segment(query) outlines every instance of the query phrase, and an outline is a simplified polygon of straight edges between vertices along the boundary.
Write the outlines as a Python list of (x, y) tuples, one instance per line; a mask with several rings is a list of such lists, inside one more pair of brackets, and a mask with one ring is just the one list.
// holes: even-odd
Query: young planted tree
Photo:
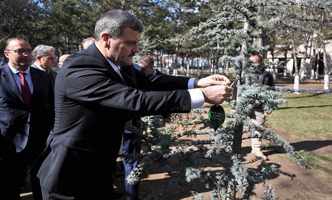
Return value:
[[(269, 44), (259, 45), (256, 41), (262, 38), (262, 29), (269, 30), (282, 25), (282, 17), (279, 13), (280, 6), (288, 6), (288, 4), (280, 5), (279, 1), (262, 1), (259, 5), (253, 1), (232, 0), (209, 5), (214, 8), (219, 7), (212, 17), (189, 31), (181, 37), (183, 43), (194, 41), (203, 41), (201, 46), (191, 51), (224, 52), (219, 60), (231, 62), (234, 67), (238, 84), (238, 102), (232, 101), (231, 105), (236, 107), (237, 111), (234, 115), (226, 113), (225, 115), (234, 119), (224, 123), (223, 126), (216, 126), (213, 117), (206, 119), (207, 109), (197, 109), (186, 115), (179, 115), (173, 114), (169, 120), (173, 122), (173, 126), (160, 127), (161, 118), (158, 116), (146, 118), (146, 125), (145, 134), (141, 136), (149, 151), (145, 154), (139, 155), (140, 163), (137, 169), (133, 171), (129, 181), (135, 182), (143, 171), (159, 169), (167, 172), (170, 178), (165, 181), (160, 190), (156, 190), (144, 199), (153, 199), (169, 187), (176, 184), (191, 191), (195, 191), (195, 184), (201, 183), (211, 191), (210, 199), (234, 199), (239, 198), (248, 199), (253, 193), (253, 189), (256, 184), (264, 182), (266, 187), (264, 199), (276, 199), (273, 187), (268, 184), (268, 176), (274, 173), (286, 174), (274, 165), (269, 165), (261, 159), (261, 170), (248, 168), (245, 163), (241, 160), (242, 140), (244, 132), (260, 132), (263, 138), (278, 146), (282, 147), (289, 157), (296, 160), (305, 168), (309, 168), (291, 145), (276, 134), (263, 126), (257, 126), (247, 118), (254, 107), (259, 106), (266, 111), (277, 109), (278, 105), (287, 103), (282, 97), (282, 92), (271, 90), (257, 82), (257, 71), (261, 71), (267, 65), (259, 65), (248, 62), (249, 56), (256, 53), (262, 54), (269, 49)], [(197, 136), (201, 134), (209, 135), (210, 140), (192, 140), (184, 141), (178, 139), (183, 136)], [(193, 192), (194, 199), (204, 199), (203, 195), (197, 192)], [(222, 117), (224, 113), (220, 105), (215, 105), (220, 112), (216, 114)], [(262, 4), (264, 5), (264, 12), (257, 8)], [(261, 13), (265, 14), (263, 18), (257, 18)], [(241, 195), (238, 191), (244, 191)], [(174, 128), (174, 124), (179, 125)], [(293, 179), (293, 175), (288, 175)], [(211, 124), (215, 127), (210, 128)], [(252, 133), (251, 137), (255, 137)], [(260, 160), (256, 159), (252, 162)]]

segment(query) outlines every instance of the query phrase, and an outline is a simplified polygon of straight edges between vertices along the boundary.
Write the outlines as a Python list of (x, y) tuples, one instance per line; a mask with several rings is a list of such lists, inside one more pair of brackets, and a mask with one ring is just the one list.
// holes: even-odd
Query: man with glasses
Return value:
[[(32, 56), (32, 50), (30, 44), (26, 41), (20, 38), (11, 38), (7, 40), (4, 55), (10, 60), (7, 64), (0, 67), (0, 200), (20, 200), (20, 195), (21, 183), (26, 177), (28, 167), (31, 167), (45, 146), (46, 140), (50, 131), (53, 127), (54, 115), (54, 95), (49, 75), (37, 69), (30, 67)], [(39, 181), (36, 176), (37, 166), (31, 170), (31, 177), (32, 189), (34, 200), (42, 200)]]

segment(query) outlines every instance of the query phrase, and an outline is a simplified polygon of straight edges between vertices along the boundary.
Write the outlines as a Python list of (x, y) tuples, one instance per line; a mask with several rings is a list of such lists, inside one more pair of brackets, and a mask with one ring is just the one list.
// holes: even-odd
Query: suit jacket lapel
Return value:
[[(39, 69), (34, 68), (30, 68), (31, 78), (31, 79), (33, 86), (33, 92), (31, 96), (31, 101), (30, 99), (31, 103), (30, 103), (32, 106), (32, 103), (36, 97), (36, 95), (39, 93), (36, 91), (39, 91), (43, 83), (39, 81), (41, 78), (39, 73), (38, 74), (39, 70)], [(45, 72), (44, 72), (40, 71), (40, 73), (47, 73)]]
[[(54, 87), (54, 85), (57, 74), (58, 73), (52, 70), (50, 70), (48, 74), (49, 74), (51, 78), (51, 82), (53, 89)], [(30, 66), (38, 70), (43, 71), (41, 70), (40, 70), (34, 63)], [(46, 70), (45, 73), (47, 73)]]
[(136, 79), (135, 70), (136, 70), (132, 65), (130, 66), (125, 66), (121, 68), (121, 73), (123, 77), (127, 84), (128, 85), (134, 87), (136, 87), (137, 86), (136, 81), (137, 83)]
[(16, 81), (15, 81), (13, 72), (10, 69), (8, 65), (6, 65), (5, 67), (4, 65), (1, 76), (4, 78), (5, 82), (5, 83), (9, 84), (6, 86), (11, 89), (16, 96), (24, 103), (25, 103), (21, 94), (20, 88), (18, 88)]
[(50, 73), (52, 82), (56, 82), (55, 81), (57, 75), (57, 72), (51, 70)]

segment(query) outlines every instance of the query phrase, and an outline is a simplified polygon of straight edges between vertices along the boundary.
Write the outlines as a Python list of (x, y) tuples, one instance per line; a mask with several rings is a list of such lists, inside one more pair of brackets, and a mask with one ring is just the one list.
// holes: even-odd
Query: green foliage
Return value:
[(39, 8), (37, 2), (30, 0), (2, 0), (0, 3), (0, 14), (1, 12), (0, 19), (1, 23), (0, 24), (0, 49), (3, 53), (5, 43), (8, 38), (13, 37), (20, 37), (24, 38), (28, 40), (33, 37), (34, 32), (30, 31), (34, 24), (34, 20), (40, 20), (38, 14), (43, 14), (43, 10)]
[[(9, 37), (16, 36), (26, 38), (34, 48), (38, 44), (51, 45), (60, 50), (57, 54), (72, 53), (80, 49), (80, 43), (84, 38), (93, 36), (94, 24), (101, 14), (110, 9), (122, 9), (129, 10), (141, 20), (145, 27), (145, 40), (150, 42), (141, 45), (144, 53), (161, 55), (166, 54), (175, 54), (179, 56), (214, 57), (217, 61), (222, 54), (221, 62), (232, 60), (236, 62), (237, 58), (227, 57), (239, 54), (243, 40), (254, 40), (265, 36), (267, 42), (263, 43), (263, 49), (273, 49), (282, 51), (289, 50), (290, 40), (285, 28), (289, 27), (288, 33), (294, 31), (301, 30), (301, 25), (287, 23), (293, 18), (308, 25), (306, 29), (321, 30), (322, 39), (331, 38), (329, 30), (330, 23), (329, 16), (325, 14), (325, 18), (319, 23), (313, 23), (322, 18), (324, 13), (329, 13), (332, 3), (328, 1), (301, 1), (301, 7), (297, 6), (297, 2), (289, 0), (281, 2), (275, 1), (261, 1), (264, 8), (264, 20), (258, 23), (252, 12), (262, 13), (257, 5), (251, 6), (245, 1), (176, 1), (172, 0), (164, 1), (132, 0), (124, 1), (120, 0), (110, 1), (95, 0), (91, 1), (83, 0), (66, 0), (62, 1), (54, 0), (32, 1), (15, 0), (11, 1), (5, 0), (0, 3), (1, 16), (0, 44), (4, 45), (4, 41)], [(255, 25), (246, 33), (241, 30), (246, 19), (255, 19), (250, 23)], [(300, 44), (303, 37), (299, 35), (295, 44)], [(320, 46), (323, 40), (317, 40), (316, 45)], [(290, 12), (286, 8), (292, 6), (295, 8)], [(276, 43), (285, 45), (276, 49)], [(267, 32), (262, 35), (260, 28)], [(150, 44), (150, 48), (146, 52), (146, 47)], [(285, 27), (280, 29), (281, 25)]]

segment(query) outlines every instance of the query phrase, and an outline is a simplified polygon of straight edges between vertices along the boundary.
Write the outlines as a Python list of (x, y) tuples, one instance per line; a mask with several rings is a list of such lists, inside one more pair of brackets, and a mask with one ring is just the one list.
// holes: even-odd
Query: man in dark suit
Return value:
[[(48, 138), (49, 148), (49, 153), (46, 157), (38, 173), (41, 182), (44, 199), (96, 199), (101, 200), (110, 199), (110, 190), (113, 186), (113, 180), (114, 162), (118, 155), (125, 124), (135, 115), (150, 115), (161, 114), (165, 112), (188, 112), (193, 108), (201, 107), (205, 102), (219, 104), (231, 96), (230, 82), (225, 76), (215, 75), (201, 79), (195, 79), (176, 77), (160, 74), (149, 76), (135, 69), (132, 65), (132, 57), (139, 52), (138, 44), (143, 30), (142, 24), (134, 15), (122, 10), (112, 10), (102, 15), (95, 25), (95, 36), (96, 42), (83, 51), (78, 52), (69, 56), (58, 74), (55, 84), (55, 107), (56, 113), (54, 130)], [(200, 87), (193, 89), (187, 88)]]
[[(7, 40), (4, 55), (9, 59), (9, 63), (0, 67), (0, 164), (0, 200), (20, 200), (20, 187), (27, 174), (28, 165), (31, 167), (38, 156), (45, 147), (47, 137), (53, 126), (54, 118), (54, 95), (49, 75), (37, 69), (30, 67), (32, 56), (32, 52), (30, 44), (25, 40), (18, 38), (12, 38)], [(39, 181), (35, 174), (39, 171), (35, 168), (31, 173), (32, 189), (35, 200), (42, 200)]]
[(154, 68), (154, 63), (153, 58), (150, 57), (146, 55), (144, 56), (142, 56), (139, 60), (138, 64), (141, 69), (142, 70), (148, 74), (153, 74), (157, 71)]
[(54, 83), (56, 78), (57, 74), (53, 69), (55, 65), (56, 61), (55, 48), (51, 46), (41, 44), (34, 48), (33, 52), (32, 50), (32, 55), (35, 62), (31, 65), (33, 67), (41, 70), (50, 74), (52, 82)]

